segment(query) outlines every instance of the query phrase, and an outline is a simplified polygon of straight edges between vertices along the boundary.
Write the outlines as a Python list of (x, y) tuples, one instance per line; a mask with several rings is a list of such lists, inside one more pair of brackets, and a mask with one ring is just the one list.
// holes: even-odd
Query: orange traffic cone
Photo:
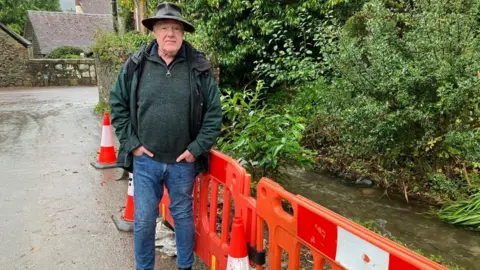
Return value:
[(108, 112), (105, 112), (104, 114), (102, 134), (100, 150), (98, 157), (98, 161), (92, 162), (91, 165), (98, 169), (112, 168), (117, 167), (116, 162), (116, 155), (113, 142), (113, 135), (112, 128), (110, 122), (110, 117)]
[(134, 213), (134, 195), (133, 174), (129, 173), (128, 191), (127, 194), (126, 206), (123, 214), (121, 213), (112, 216), (112, 218), (118, 230), (123, 231), (132, 231), (133, 229)]
[(249, 260), (247, 250), (247, 245), (243, 223), (241, 217), (234, 217), (232, 227), (231, 235), (231, 239), (229, 247), (229, 253), (227, 263), (227, 269), (232, 270), (246, 270), (250, 269), (249, 264)]

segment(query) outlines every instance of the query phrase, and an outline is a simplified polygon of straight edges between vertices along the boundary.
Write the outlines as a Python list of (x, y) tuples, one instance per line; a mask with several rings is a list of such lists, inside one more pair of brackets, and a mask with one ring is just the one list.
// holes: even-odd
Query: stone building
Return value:
[(112, 14), (80, 14), (68, 12), (56, 12), (34, 11), (29, 10), (27, 14), (27, 20), (25, 26), (24, 37), (33, 44), (33, 58), (42, 58), (46, 56), (55, 49), (61, 46), (68, 46), (77, 47), (88, 53), (95, 40), (95, 34), (97, 31), (110, 32), (114, 31), (113, 18)]
[(75, 0), (76, 7), (76, 11), (77, 13), (98, 14), (112, 14), (112, 1), (108, 0)]
[(29, 68), (28, 64), (32, 43), (11, 30), (1, 23), (0, 24), (0, 87), (19, 86), (32, 86), (31, 77), (28, 72)]
[(0, 22), (0, 88), (5, 87), (55, 86), (97, 85), (97, 81), (96, 77), (95, 64), (93, 59), (32, 59), (32, 53), (33, 44), (4, 25)]

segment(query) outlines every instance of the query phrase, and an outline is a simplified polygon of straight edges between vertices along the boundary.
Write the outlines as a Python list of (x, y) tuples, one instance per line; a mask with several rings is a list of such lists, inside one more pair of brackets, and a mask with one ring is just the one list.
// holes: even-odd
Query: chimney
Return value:
[(81, 7), (81, 0), (75, 0), (75, 5), (76, 5), (75, 9), (77, 14), (83, 13), (83, 11)]

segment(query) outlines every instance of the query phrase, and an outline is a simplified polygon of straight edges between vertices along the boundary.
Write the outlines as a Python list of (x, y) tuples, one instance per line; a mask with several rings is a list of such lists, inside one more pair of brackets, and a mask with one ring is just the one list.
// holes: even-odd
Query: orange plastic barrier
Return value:
[[(210, 169), (209, 173), (200, 174), (195, 181), (196, 185), (194, 189), (194, 215), (196, 231), (195, 248), (195, 253), (206, 265), (212, 269), (226, 269), (229, 247), (229, 234), (231, 225), (229, 221), (233, 219), (230, 212), (231, 206), (232, 199), (235, 211), (234, 216), (242, 217), (244, 224), (246, 237), (250, 243), (255, 243), (256, 239), (256, 220), (255, 201), (250, 195), (250, 175), (247, 174), (245, 169), (236, 161), (228, 156), (213, 149), (210, 153)], [(168, 210), (169, 198), (166, 189), (159, 207), (163, 217), (172, 225), (174, 224)], [(217, 235), (217, 221), (219, 201), (219, 190), (223, 187), (223, 204), (220, 230)]]
[[(200, 174), (196, 180), (193, 194), (194, 200), (194, 219), (196, 231), (195, 254), (211, 269), (226, 270), (230, 239), (231, 201), (233, 200), (235, 217), (242, 217), (246, 235), (251, 254), (260, 254), (264, 249), (264, 225), (268, 227), (268, 270), (282, 270), (282, 252), (288, 253), (288, 269), (300, 269), (300, 252), (302, 245), (309, 250), (313, 258), (313, 270), (323, 270), (327, 262), (332, 270), (349, 269), (421, 270), (442, 270), (446, 268), (375, 233), (309, 200), (303, 197), (289, 193), (278, 184), (267, 178), (262, 178), (257, 186), (257, 201), (250, 196), (250, 176), (237, 161), (217, 151), (211, 150), (210, 173)], [(170, 201), (166, 189), (159, 207), (163, 217), (174, 226), (168, 207)], [(223, 204), (220, 229), (217, 233), (217, 219), (219, 207), (219, 199), (223, 188)], [(283, 210), (282, 201), (287, 201), (292, 207), (293, 211), (292, 215)], [(265, 269), (263, 265), (256, 265), (257, 270)]]
[[(327, 260), (332, 269), (373, 269), (406, 270), (420, 269), (424, 270), (431, 269), (448, 269), (375, 233), (301, 196), (294, 195), (284, 190), (281, 186), (269, 179), (263, 177), (257, 186), (257, 209), (259, 228), (263, 227), (264, 221), (267, 225), (269, 234), (268, 261), (268, 269), (281, 269), (282, 249), (288, 253), (288, 269), (300, 269), (300, 247), (305, 245), (312, 253), (315, 270), (324, 269), (324, 265)], [(282, 209), (282, 199), (288, 201), (293, 209), (293, 216)], [(258, 248), (262, 250), (263, 230), (258, 230), (257, 240)]]

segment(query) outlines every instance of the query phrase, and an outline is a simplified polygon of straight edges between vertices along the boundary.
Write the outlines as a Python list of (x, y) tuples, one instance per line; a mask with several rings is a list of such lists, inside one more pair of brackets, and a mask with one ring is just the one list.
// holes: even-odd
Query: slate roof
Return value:
[(105, 32), (109, 32), (113, 31), (113, 16), (105, 14), (79, 14), (68, 12), (56, 12), (34, 11), (28, 11), (27, 18), (31, 23), (41, 54), (49, 54), (51, 51), (60, 46), (73, 46), (78, 47), (86, 51), (90, 51), (90, 47), (94, 42), (94, 35), (98, 28)]
[(112, 14), (112, 9), (111, 0), (81, 0), (80, 3), (83, 13), (98, 14)]
[(32, 45), (32, 43), (23, 37), (13, 31), (0, 22), (0, 29), (1, 29), (9, 35), (16, 40), (26, 48)]

